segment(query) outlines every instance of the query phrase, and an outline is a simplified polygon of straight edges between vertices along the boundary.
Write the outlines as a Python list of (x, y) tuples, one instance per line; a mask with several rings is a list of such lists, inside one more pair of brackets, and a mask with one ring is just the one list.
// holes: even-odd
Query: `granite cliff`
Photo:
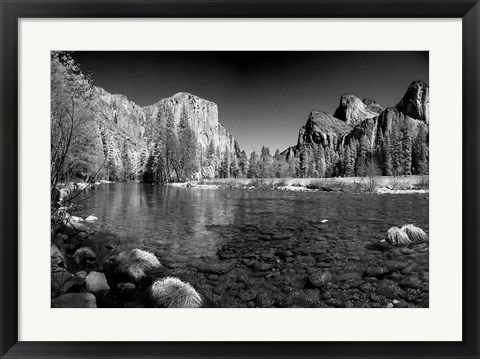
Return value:
[(281, 153), (289, 160), (299, 158), (310, 150), (315, 151), (321, 145), (327, 164), (327, 176), (359, 175), (359, 170), (364, 168), (369, 159), (375, 159), (382, 173), (386, 175), (401, 174), (424, 173), (428, 172), (428, 140), (429, 118), (429, 88), (427, 84), (421, 81), (415, 81), (408, 88), (404, 96), (395, 106), (386, 108), (374, 101), (369, 99), (362, 100), (350, 94), (342, 94), (339, 105), (333, 115), (320, 111), (312, 111), (309, 116), (305, 125), (300, 128), (296, 145), (288, 148)]
[(97, 121), (107, 159), (110, 180), (122, 178), (121, 173), (132, 172), (125, 180), (140, 179), (142, 168), (144, 168), (149, 157), (156, 156), (154, 152), (155, 143), (154, 133), (160, 128), (164, 128), (168, 113), (172, 113), (176, 128), (178, 127), (182, 111), (186, 112), (188, 118), (189, 126), (194, 132), (197, 143), (197, 151), (205, 153), (209, 145), (215, 148), (219, 156), (223, 156), (227, 152), (229, 157), (234, 157), (239, 151), (238, 145), (235, 139), (218, 120), (218, 107), (216, 103), (205, 100), (189, 93), (178, 93), (168, 98), (161, 99), (153, 105), (142, 107), (130, 100), (125, 95), (111, 94), (100, 87), (95, 87), (92, 105)]

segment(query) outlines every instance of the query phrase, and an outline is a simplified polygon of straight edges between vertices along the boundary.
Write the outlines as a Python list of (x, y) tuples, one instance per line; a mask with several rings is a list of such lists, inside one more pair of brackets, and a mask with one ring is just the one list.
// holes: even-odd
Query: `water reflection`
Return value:
[[(428, 232), (428, 201), (423, 195), (376, 195), (322, 192), (313, 193), (249, 190), (213, 190), (127, 183), (101, 185), (94, 196), (86, 200), (82, 216), (95, 215), (100, 219), (90, 225), (96, 234), (85, 243), (99, 253), (105, 252), (105, 244), (120, 243), (119, 250), (138, 248), (153, 252), (178, 276), (201, 288), (223, 306), (232, 307), (267, 305), (280, 306), (386, 306), (394, 297), (401, 306), (428, 306), (428, 244), (412, 248), (397, 248), (379, 243), (390, 226), (414, 223)], [(319, 271), (328, 271), (333, 278), (331, 283), (320, 289), (309, 288), (309, 277)], [(233, 261), (235, 266), (224, 271), (225, 266)], [(262, 295), (272, 296), (267, 301)]]
[[(292, 233), (298, 239), (320, 236), (331, 239), (351, 237), (346, 245), (352, 249), (370, 239), (380, 238), (390, 226), (414, 223), (428, 230), (428, 203), (420, 196), (363, 195), (336, 193), (298, 193), (275, 191), (214, 190), (128, 183), (102, 184), (96, 194), (86, 201), (83, 216), (96, 215), (100, 220), (92, 225), (98, 241), (107, 234), (107, 241), (111, 241), (113, 235), (120, 240), (120, 249), (140, 247), (148, 249), (167, 249), (177, 256), (194, 257), (215, 257), (218, 249), (226, 240), (243, 237), (251, 237), (261, 233)], [(321, 225), (321, 219), (329, 219), (328, 226)]]

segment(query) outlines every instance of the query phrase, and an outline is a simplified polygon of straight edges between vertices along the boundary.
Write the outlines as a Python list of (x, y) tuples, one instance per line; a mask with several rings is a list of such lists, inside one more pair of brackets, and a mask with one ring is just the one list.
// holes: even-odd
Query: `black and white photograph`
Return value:
[(50, 152), (51, 308), (429, 308), (429, 51), (50, 51)]

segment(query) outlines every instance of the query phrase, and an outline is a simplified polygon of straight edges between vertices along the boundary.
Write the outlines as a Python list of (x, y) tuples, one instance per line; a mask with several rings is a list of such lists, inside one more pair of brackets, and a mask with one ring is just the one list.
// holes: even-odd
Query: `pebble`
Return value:
[(332, 274), (328, 271), (317, 271), (308, 276), (307, 283), (309, 286), (314, 287), (321, 287), (328, 283), (332, 280)]

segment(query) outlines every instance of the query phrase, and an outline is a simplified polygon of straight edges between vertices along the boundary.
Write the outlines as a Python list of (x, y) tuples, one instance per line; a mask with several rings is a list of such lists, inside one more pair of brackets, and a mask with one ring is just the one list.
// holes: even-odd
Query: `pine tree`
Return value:
[(396, 176), (401, 175), (403, 171), (402, 154), (401, 134), (398, 126), (393, 126), (391, 133), (391, 141), (390, 145), (392, 157), (392, 175)]
[(374, 150), (374, 158), (376, 162), (379, 166), (379, 169), (381, 174), (385, 174), (386, 170), (385, 169), (385, 161), (383, 152), (384, 144), (384, 138), (383, 134), (380, 130), (377, 136), (376, 142)]
[(181, 113), (177, 131), (178, 145), (178, 167), (181, 179), (186, 180), (190, 179), (194, 173), (198, 172), (197, 149), (197, 141), (195, 133), (191, 127), (185, 107), (183, 107)]
[[(152, 138), (155, 148), (155, 152), (153, 176), (153, 181), (164, 182), (168, 181), (167, 159), (166, 138), (166, 123), (162, 119), (162, 114), (165, 109), (163, 107), (158, 113), (156, 119), (155, 124), (152, 129)], [(169, 114), (167, 111), (167, 117)]]
[(336, 165), (334, 171), (333, 175), (340, 176), (345, 176), (345, 147), (342, 145), (340, 145), (338, 151), (338, 155), (339, 157)]
[(248, 170), (248, 178), (258, 178), (259, 176), (259, 160), (258, 156), (255, 152), (253, 150), (250, 156)]
[(355, 176), (355, 165), (357, 154), (357, 149), (356, 140), (354, 139), (349, 142), (345, 154), (345, 170), (346, 168), (345, 176), (347, 177), (351, 177)]
[(272, 177), (272, 158), (270, 154), (270, 150), (267, 146), (262, 146), (260, 159), (259, 168), (259, 172), (260, 170), (259, 176), (262, 178), (267, 178)]
[(310, 169), (312, 163), (310, 150), (308, 146), (305, 145), (301, 147), (299, 156), (300, 164), (300, 170), (299, 177), (303, 177), (304, 178), (308, 177)]
[(367, 156), (367, 152), (369, 148), (368, 139), (364, 136), (363, 136), (360, 141), (358, 155), (357, 153), (356, 164), (356, 175), (358, 176), (365, 177), (366, 175)]
[(318, 144), (314, 152), (314, 159), (316, 171), (316, 177), (320, 177), (321, 178), (325, 177), (326, 170), (325, 153), (324, 149), (322, 144)]
[(278, 148), (277, 148), (274, 154), (273, 159), (273, 176), (277, 178), (280, 178), (284, 176), (285, 166), (285, 162), (284, 158), (280, 155), (280, 152)]
[(242, 150), (239, 155), (238, 163), (239, 167), (239, 175), (242, 177), (247, 177), (248, 173), (248, 158), (246, 152), (243, 150)]
[(413, 145), (413, 149), (412, 160), (416, 175), (417, 174), (428, 174), (428, 162), (429, 158), (428, 145), (428, 134), (426, 125), (420, 125), (417, 136), (415, 140)]
[(215, 146), (213, 140), (214, 139), (211, 139), (208, 146), (206, 156), (209, 159), (213, 159), (215, 156)]
[(384, 140), (382, 146), (383, 171), (385, 175), (390, 176), (394, 175), (392, 156), (392, 143), (390, 133), (387, 129), (384, 136)]
[(154, 144), (151, 144), (149, 149), (147, 158), (145, 164), (142, 178), (142, 182), (148, 183), (152, 183), (154, 180), (154, 163), (156, 155), (154, 151)]
[(301, 175), (301, 171), (300, 160), (299, 156), (295, 156), (289, 160), (288, 163), (288, 172), (289, 176), (294, 177), (300, 177)]
[(124, 172), (123, 175), (123, 179), (128, 181), (132, 179), (133, 175), (132, 171), (133, 167), (130, 158), (128, 143), (126, 139), (124, 139), (124, 143), (122, 149), (122, 156), (123, 168)]
[(230, 158), (230, 154), (227, 147), (226, 147), (224, 152), (223, 155), (220, 167), (220, 177), (223, 178), (230, 178), (230, 166), (231, 162)]
[(173, 113), (169, 108), (166, 112), (165, 133), (165, 146), (166, 164), (167, 174), (168, 180), (172, 180), (173, 175), (180, 182), (179, 161), (179, 144), (177, 136), (175, 122)]
[(402, 155), (401, 162), (402, 174), (407, 175), (412, 175), (412, 141), (410, 133), (406, 122), (403, 123), (401, 130), (401, 151)]
[(148, 149), (146, 148), (144, 148), (141, 153), (140, 156), (138, 169), (137, 178), (144, 180), (143, 179), (143, 178), (148, 157)]
[(230, 171), (230, 173), (231, 177), (235, 178), (239, 177), (240, 173), (240, 167), (239, 165), (237, 156), (235, 154), (231, 156)]

